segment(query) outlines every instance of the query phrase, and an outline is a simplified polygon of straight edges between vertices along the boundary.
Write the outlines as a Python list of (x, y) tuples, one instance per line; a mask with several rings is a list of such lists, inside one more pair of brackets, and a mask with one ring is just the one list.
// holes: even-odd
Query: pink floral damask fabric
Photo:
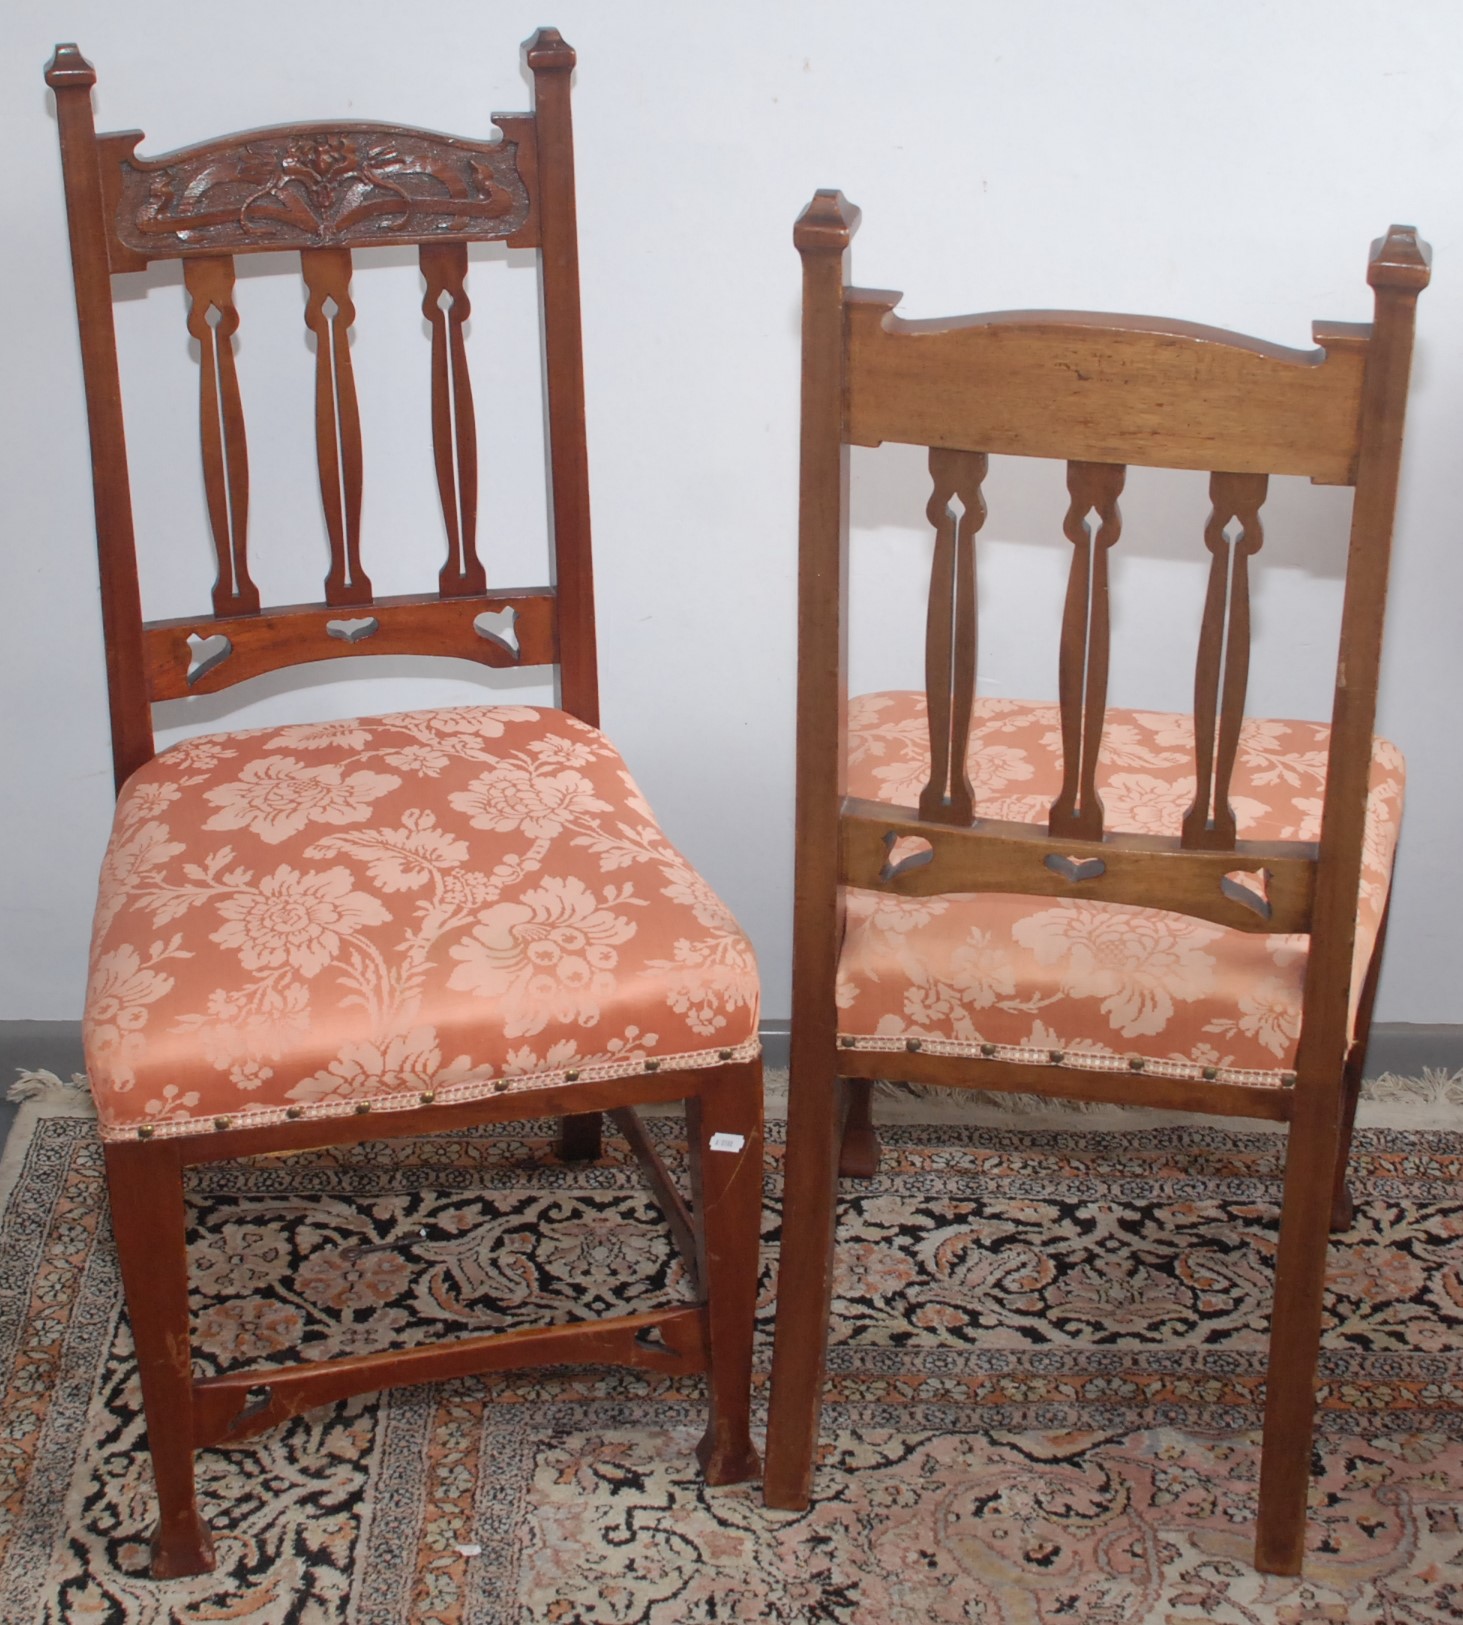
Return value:
[(125, 784), (102, 871), (84, 1030), (88, 1065), (105, 1137), (193, 1132), (205, 1128), (415, 1104), (425, 1094), (442, 1103), (531, 1086), (746, 1059), (757, 1053), (758, 986), (754, 953), (728, 910), (661, 832), (618, 753), (599, 732), (557, 710), (476, 706), (197, 738), (159, 754)]
[[(1157, 1074), (1192, 1078), (1215, 1068), (1221, 1080), (1280, 1086), (1294, 1065), (1308, 938), (1246, 933), (1174, 913), (1076, 899), (957, 895), (916, 898), (851, 889), (838, 985), (840, 1035), (860, 1050), (902, 1049), (911, 1037), (932, 1053), (975, 1055), (993, 1043), (1001, 1059), (1047, 1063), (1056, 1050), (1069, 1066), (1113, 1071), (1139, 1055)], [(1192, 718), (1112, 709), (1107, 717), (1097, 781), (1108, 831), (1176, 835), (1195, 791)], [(1311, 722), (1247, 720), (1242, 727), (1231, 795), (1241, 840), (1316, 840), (1319, 834), (1329, 729)], [(968, 765), (980, 816), (1044, 824), (1061, 780), (1061, 732), (1056, 706), (988, 698), (975, 705)], [(926, 701), (921, 693), (884, 692), (851, 702), (849, 782), (851, 795), (912, 807), (930, 772)], [(1402, 808), (1405, 768), (1396, 747), (1379, 738), (1374, 744), (1353, 983), (1353, 1010), (1383, 915)]]

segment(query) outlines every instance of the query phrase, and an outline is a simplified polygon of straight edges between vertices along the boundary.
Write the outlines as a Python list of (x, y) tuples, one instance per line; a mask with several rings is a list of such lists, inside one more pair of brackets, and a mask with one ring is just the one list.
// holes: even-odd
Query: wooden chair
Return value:
[[(755, 960), (731, 915), (663, 836), (598, 722), (570, 102), (574, 51), (550, 28), (527, 43), (536, 111), (493, 119), (501, 134), (485, 142), (378, 124), (315, 124), (246, 132), (156, 158), (137, 156), (140, 133), (96, 135), (89, 96), (96, 75), (73, 45), (59, 46), (46, 72), (58, 114), (89, 419), (118, 805), (95, 926), (85, 1037), (160, 1504), (151, 1571), (161, 1579), (211, 1568), (211, 1538), (194, 1502), (194, 1451), (247, 1438), (305, 1409), (380, 1388), (523, 1366), (602, 1363), (708, 1374), (710, 1417), (698, 1454), (709, 1483), (740, 1482), (759, 1469), (747, 1428), (760, 1205), (761, 1085)], [(609, 1112), (646, 1166), (694, 1282), (694, 1301), (627, 1317), (489, 1334), (380, 1354), (195, 1377), (190, 1360), (183, 1169), (202, 1163), (550, 1114), (566, 1117), (565, 1153), (597, 1156), (602, 1112)], [(219, 570), (210, 614), (184, 620), (142, 620), (113, 313), (114, 286), (163, 259), (179, 259), (197, 353), (204, 486)], [(464, 333), (468, 244), (491, 241), (539, 251), (556, 585), (492, 590), (476, 546), (477, 439)], [(235, 255), (297, 250), (315, 348), (315, 441), (330, 559), (322, 603), (265, 608), (247, 535), (249, 476), (236, 348)], [(403, 598), (375, 595), (351, 338), (355, 251), (418, 245), (432, 440), (448, 555), (435, 590)], [(487, 705), (211, 736), (155, 754), (150, 708), (293, 665), (347, 654), (434, 654), (501, 668), (558, 667), (563, 710)], [(639, 1127), (636, 1105), (687, 1100), (694, 1200), (689, 1212)]]
[[(895, 314), (900, 296), (847, 286), (846, 255), (859, 215), (837, 192), (819, 192), (795, 227), (804, 275), (797, 848), (790, 1120), (766, 1488), (771, 1506), (801, 1507), (809, 1496), (826, 1346), (838, 1171), (870, 1172), (878, 1154), (868, 1117), (869, 1081), (880, 1077), (1280, 1120), (1290, 1125), (1267, 1392), (1256, 1563), (1263, 1571), (1300, 1571), (1328, 1229), (1348, 1223), (1344, 1170), (1369, 1023), (1400, 800), (1400, 757), (1372, 736), (1383, 613), (1416, 297), (1428, 280), (1429, 253), (1410, 229), (1394, 228), (1372, 251), (1373, 325), (1317, 324), (1314, 351), (1298, 351), (1178, 321), (1042, 311), (911, 322)], [(1108, 710), (1109, 560), (1126, 464), (1207, 471), (1212, 511), (1203, 536), (1213, 560), (1199, 638), (1192, 718)], [(1332, 724), (1243, 722), (1249, 647), (1248, 564), (1262, 541), (1260, 510), (1272, 472), (1355, 487)], [(975, 547), (988, 454), (1066, 459), (1070, 501), (1063, 530), (1074, 549), (1058, 657), (1059, 706), (975, 700)], [(847, 698), (848, 445), (928, 445), (935, 539), (923, 694)], [(1268, 789), (1261, 755), (1299, 789)]]

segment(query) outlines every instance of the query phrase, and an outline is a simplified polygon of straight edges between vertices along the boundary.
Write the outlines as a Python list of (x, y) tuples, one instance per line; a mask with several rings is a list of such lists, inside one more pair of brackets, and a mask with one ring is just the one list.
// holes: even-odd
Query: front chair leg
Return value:
[(783, 1215), (764, 1498), (768, 1507), (798, 1511), (809, 1504), (824, 1382), (833, 1284), (837, 1176), (841, 1125), (839, 1082), (832, 1063), (831, 1045), (823, 1056), (810, 1043), (811, 1059), (793, 1058), (783, 1196)]
[(762, 1070), (760, 1059), (723, 1068), (706, 1091), (687, 1100), (687, 1128), (691, 1167), (693, 1215), (702, 1292), (706, 1295), (709, 1322), (708, 1425), (696, 1451), (708, 1485), (741, 1483), (756, 1476), (761, 1465), (750, 1435), (750, 1396), (753, 1341), (758, 1280), (763, 1177)]
[(569, 1114), (560, 1121), (559, 1155), (562, 1161), (570, 1162), (598, 1160), (602, 1154), (602, 1114), (598, 1113)]
[(105, 1151), (112, 1224), (138, 1365), (149, 1444), (159, 1504), (159, 1520), (151, 1541), (151, 1575), (158, 1580), (208, 1573), (216, 1564), (211, 1537), (199, 1514), (195, 1494), (192, 1407), (193, 1400), (182, 1161), (174, 1146), (166, 1142), (109, 1142)]
[(873, 1079), (847, 1079), (844, 1083), (847, 1102), (847, 1112), (842, 1137), (839, 1167), (839, 1176), (865, 1179), (872, 1178), (878, 1173), (881, 1157), (881, 1146), (872, 1115)]

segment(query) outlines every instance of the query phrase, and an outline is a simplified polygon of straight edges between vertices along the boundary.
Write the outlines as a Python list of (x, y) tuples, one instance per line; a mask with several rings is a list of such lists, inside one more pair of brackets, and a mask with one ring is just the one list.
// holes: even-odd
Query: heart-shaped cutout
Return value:
[(326, 623), (326, 629), (329, 636), (350, 643), (356, 643), (373, 635), (379, 628), (379, 623), (375, 617), (366, 616), (352, 619), (332, 619)]
[(1106, 863), (1100, 858), (1079, 859), (1074, 856), (1052, 853), (1045, 857), (1044, 864), (1049, 870), (1072, 883), (1098, 878), (1106, 872)]
[(520, 658), (521, 650), (516, 631), (517, 610), (510, 605), (500, 610), (490, 610), (479, 613), (473, 621), (474, 631), (482, 638), (501, 647), (515, 661)]
[(879, 880), (887, 882), (927, 865), (933, 860), (934, 851), (930, 842), (922, 837), (901, 835), (896, 831), (888, 831), (883, 839), (888, 856), (880, 872)]
[(188, 684), (193, 684), (217, 667), (233, 653), (233, 646), (229, 638), (221, 633), (203, 636), (191, 632), (186, 640), (191, 656), (186, 678)]
[(1234, 870), (1224, 875), (1220, 882), (1220, 889), (1226, 897), (1252, 911), (1262, 919), (1268, 920), (1272, 917), (1273, 909), (1268, 897), (1268, 884), (1272, 874), (1266, 868), (1254, 870)]

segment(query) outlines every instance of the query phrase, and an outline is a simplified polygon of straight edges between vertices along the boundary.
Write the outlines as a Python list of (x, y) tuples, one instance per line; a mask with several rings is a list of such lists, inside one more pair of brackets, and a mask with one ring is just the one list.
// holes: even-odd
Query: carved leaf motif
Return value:
[(391, 127), (318, 128), (277, 135), (255, 134), (194, 149), (160, 160), (124, 160), (117, 229), (123, 244), (147, 255), (247, 248), (313, 247), (437, 238), (467, 240), (509, 236), (526, 221), (529, 205), (513, 141), (477, 144)]

